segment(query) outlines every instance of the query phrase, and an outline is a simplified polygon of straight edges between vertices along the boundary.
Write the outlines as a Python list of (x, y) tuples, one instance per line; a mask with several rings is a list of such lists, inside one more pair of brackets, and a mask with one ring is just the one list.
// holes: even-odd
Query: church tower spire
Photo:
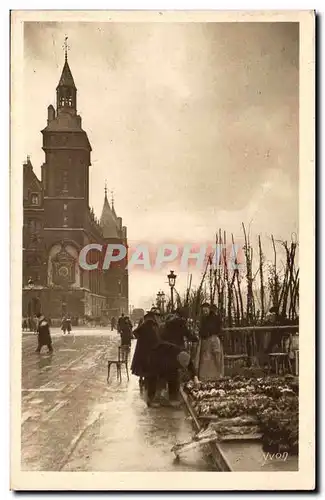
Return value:
[(65, 36), (64, 44), (63, 48), (64, 46), (65, 56), (65, 62), (67, 62), (68, 56), (67, 58), (68, 47), (69, 49), (68, 44), (67, 42), (68, 38), (69, 37)]
[(117, 218), (116, 211), (115, 213), (114, 198), (114, 192), (112, 189), (111, 194), (111, 202), (112, 212), (115, 218)]
[(77, 111), (76, 106), (76, 95), (77, 91), (71, 71), (68, 62), (68, 53), (69, 47), (67, 42), (68, 38), (66, 35), (63, 46), (65, 56), (65, 60), (61, 76), (56, 90), (57, 92), (57, 111), (58, 115), (62, 113), (67, 113), (75, 115)]
[(118, 226), (116, 222), (116, 218), (114, 214), (115, 212), (114, 208), (112, 209), (109, 203), (107, 196), (107, 185), (105, 181), (105, 187), (104, 194), (105, 192), (104, 201), (101, 217), (100, 220), (100, 225), (103, 231), (104, 238), (119, 238), (119, 231)]

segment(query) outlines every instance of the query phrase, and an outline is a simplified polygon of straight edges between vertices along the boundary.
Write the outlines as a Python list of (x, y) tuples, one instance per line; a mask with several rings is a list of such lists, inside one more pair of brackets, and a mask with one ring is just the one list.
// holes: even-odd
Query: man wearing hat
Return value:
[(156, 344), (152, 346), (149, 355), (150, 376), (148, 378), (148, 396), (147, 403), (149, 407), (157, 407), (167, 402), (159, 402), (157, 397), (158, 393), (158, 384), (159, 380), (166, 380), (168, 387), (168, 393), (169, 399), (168, 404), (173, 407), (180, 407), (179, 396), (179, 370), (183, 369), (187, 370), (190, 376), (197, 385), (198, 380), (195, 368), (190, 356), (187, 352), (178, 346), (161, 340), (157, 338)]
[(52, 341), (48, 322), (42, 314), (38, 314), (37, 316), (38, 320), (38, 325), (37, 329), (38, 337), (38, 346), (36, 350), (37, 353), (40, 353), (43, 346), (46, 345), (48, 348), (49, 353), (53, 353)]
[(189, 312), (184, 308), (180, 308), (176, 310), (176, 314), (168, 320), (166, 322), (162, 332), (162, 339), (173, 344), (177, 345), (183, 349), (185, 349), (185, 338), (190, 342), (197, 342), (197, 338), (190, 330), (187, 325), (186, 318)]
[(201, 306), (201, 312), (202, 316), (208, 316), (210, 312), (210, 304), (208, 302), (204, 302)]
[(132, 332), (137, 340), (135, 349), (131, 365), (131, 372), (135, 375), (139, 377), (140, 386), (142, 386), (145, 378), (150, 375), (148, 363), (149, 355), (149, 351), (153, 344), (157, 343), (158, 329), (158, 324), (155, 313), (150, 311), (145, 314), (142, 323)]

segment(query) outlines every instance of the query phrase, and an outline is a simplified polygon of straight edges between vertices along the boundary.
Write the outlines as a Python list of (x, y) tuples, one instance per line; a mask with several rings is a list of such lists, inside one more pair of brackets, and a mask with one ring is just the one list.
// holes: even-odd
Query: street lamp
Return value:
[(159, 291), (157, 294), (157, 305), (160, 310), (163, 315), (164, 313), (164, 307), (165, 299), (165, 295), (163, 291)]
[(161, 293), (160, 290), (157, 294), (157, 296), (156, 303), (158, 308), (161, 309)]
[(161, 306), (162, 314), (164, 314), (164, 310), (165, 298), (165, 294), (162, 290), (161, 292)]
[(161, 312), (162, 301), (161, 303), (161, 293), (163, 292), (159, 291), (157, 294), (157, 297), (156, 302), (157, 306)]
[(174, 300), (173, 293), (177, 276), (174, 272), (175, 271), (171, 270), (169, 275), (167, 276), (168, 278), (169, 285), (171, 289), (171, 306), (172, 312), (174, 309)]

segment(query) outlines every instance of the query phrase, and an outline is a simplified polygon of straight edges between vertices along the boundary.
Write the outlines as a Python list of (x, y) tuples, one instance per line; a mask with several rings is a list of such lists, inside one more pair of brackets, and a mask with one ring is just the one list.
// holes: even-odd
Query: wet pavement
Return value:
[(53, 329), (53, 355), (47, 355), (45, 346), (42, 355), (35, 353), (37, 338), (34, 334), (23, 334), (22, 371), (22, 470), (50, 471), (208, 471), (213, 469), (200, 449), (189, 450), (179, 461), (175, 461), (171, 448), (175, 443), (189, 440), (193, 434), (192, 426), (183, 409), (161, 408), (147, 408), (144, 398), (139, 392), (138, 379), (131, 375), (129, 383), (124, 372), (122, 383), (117, 382), (115, 367), (111, 369), (110, 383), (107, 384), (107, 359), (116, 359), (119, 340), (118, 334), (104, 329), (92, 330), (77, 329), (74, 335), (62, 335), (60, 331)]

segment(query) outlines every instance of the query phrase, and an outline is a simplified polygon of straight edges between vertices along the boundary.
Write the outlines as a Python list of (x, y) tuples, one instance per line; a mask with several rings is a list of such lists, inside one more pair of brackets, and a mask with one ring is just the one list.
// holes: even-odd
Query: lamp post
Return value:
[(165, 295), (163, 291), (159, 291), (157, 294), (157, 298), (156, 303), (157, 301), (157, 306), (162, 314), (164, 314), (164, 309)]
[(171, 291), (171, 306), (172, 312), (174, 309), (174, 299), (173, 294), (176, 280), (177, 276), (174, 272), (175, 271), (171, 270), (169, 275), (168, 276), (167, 275), (169, 284)]
[(157, 306), (161, 311), (161, 293), (160, 290), (157, 294), (157, 297), (156, 302)]
[(165, 312), (164, 310), (165, 300), (165, 294), (162, 290), (161, 293), (161, 306), (162, 314), (166, 313)]

